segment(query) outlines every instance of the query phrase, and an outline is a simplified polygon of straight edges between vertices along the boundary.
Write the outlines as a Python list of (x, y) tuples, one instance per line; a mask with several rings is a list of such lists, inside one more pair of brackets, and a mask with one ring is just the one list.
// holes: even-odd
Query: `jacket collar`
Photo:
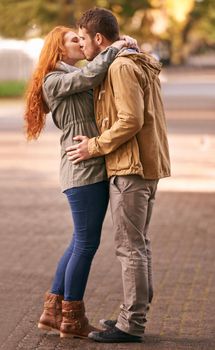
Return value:
[(72, 66), (62, 61), (58, 61), (56, 65), (56, 70), (60, 71), (64, 71), (64, 72), (68, 73), (78, 70), (79, 70), (81, 69), (74, 66)]
[(138, 51), (134, 49), (122, 48), (117, 55), (117, 57), (128, 57), (133, 61), (140, 64), (144, 67), (149, 69), (152, 73), (157, 74), (159, 74), (161, 70), (162, 64), (156, 59), (151, 55), (145, 52), (138, 52)]

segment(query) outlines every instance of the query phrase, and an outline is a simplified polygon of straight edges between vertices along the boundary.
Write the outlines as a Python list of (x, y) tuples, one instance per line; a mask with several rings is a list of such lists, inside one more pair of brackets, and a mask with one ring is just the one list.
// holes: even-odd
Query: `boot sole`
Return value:
[(88, 336), (77, 335), (75, 334), (64, 333), (60, 332), (60, 338), (77, 338), (84, 339), (88, 339)]
[(43, 324), (42, 323), (38, 323), (38, 327), (40, 330), (49, 331), (54, 331), (58, 333), (61, 332), (59, 330)]

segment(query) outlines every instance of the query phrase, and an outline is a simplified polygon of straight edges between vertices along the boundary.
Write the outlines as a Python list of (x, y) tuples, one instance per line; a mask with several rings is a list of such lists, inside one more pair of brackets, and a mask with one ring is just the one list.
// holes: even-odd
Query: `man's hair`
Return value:
[(115, 41), (119, 39), (119, 26), (115, 16), (114, 16), (112, 12), (106, 9), (102, 8), (94, 7), (94, 8), (87, 10), (82, 16), (78, 23), (78, 24), (80, 28), (85, 28), (91, 37), (92, 38), (98, 33), (102, 34), (105, 38), (111, 41)]

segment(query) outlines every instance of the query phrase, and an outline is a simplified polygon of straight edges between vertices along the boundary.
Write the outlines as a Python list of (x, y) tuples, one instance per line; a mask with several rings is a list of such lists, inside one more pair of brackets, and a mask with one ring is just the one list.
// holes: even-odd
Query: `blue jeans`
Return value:
[(59, 261), (51, 290), (52, 293), (64, 295), (64, 300), (73, 301), (82, 300), (84, 295), (92, 260), (99, 246), (102, 226), (108, 205), (109, 195), (108, 181), (104, 181), (97, 183), (69, 189), (64, 192), (67, 196), (71, 210), (74, 224), (74, 229), (72, 241)]

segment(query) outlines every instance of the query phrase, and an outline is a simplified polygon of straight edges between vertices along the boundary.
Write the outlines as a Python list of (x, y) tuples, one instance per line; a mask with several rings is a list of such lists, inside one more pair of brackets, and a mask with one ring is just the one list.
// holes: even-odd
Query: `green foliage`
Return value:
[[(60, 0), (0, 0), (0, 36), (19, 38), (25, 38), (35, 36), (42, 36), (48, 33), (54, 26), (62, 24), (64, 25), (73, 26), (80, 17), (83, 12), (90, 8), (95, 6), (104, 7), (113, 11), (117, 18), (122, 32), (132, 35), (142, 42), (157, 42), (161, 40), (168, 42), (170, 48), (170, 54), (173, 62), (178, 63), (182, 62), (189, 52), (189, 47), (194, 47), (193, 38), (201, 43), (206, 43), (207, 46), (215, 43), (215, 0), (196, 0), (193, 8), (183, 23), (179, 23), (170, 16), (168, 19), (168, 27), (165, 31), (158, 34), (153, 33), (152, 28), (156, 16), (159, 16), (159, 10), (164, 9), (160, 13), (160, 15), (166, 13), (166, 2), (162, 0)], [(153, 9), (158, 9), (157, 15), (153, 15)]]
[(113, 11), (113, 12), (117, 12), (120, 16), (125, 17), (125, 18), (132, 17), (137, 10), (142, 9), (146, 9), (151, 8), (151, 4), (150, 0), (137, 0), (133, 1), (129, 0), (117, 0), (119, 1), (111, 0), (97, 0), (97, 6), (103, 6)]
[(185, 27), (183, 32), (184, 42), (188, 40), (190, 34), (194, 32), (198, 38), (209, 43), (211, 42), (214, 43), (215, 41), (215, 4), (214, 0), (198, 0), (195, 5), (193, 9), (190, 13), (187, 20), (187, 24)]
[(94, 6), (100, 6), (112, 10), (120, 20), (122, 26), (126, 23), (127, 19), (132, 17), (135, 12), (140, 9), (146, 9), (151, 7), (150, 0), (137, 0), (133, 1), (127, 0), (81, 0), (77, 1), (73, 0), (36, 0), (32, 1), (28, 0), (0, 0), (0, 35), (8, 37), (19, 38), (23, 38), (37, 33), (41, 35), (45, 34), (49, 31), (56, 25), (63, 24), (73, 26), (84, 11)]
[(19, 97), (23, 96), (24, 93), (26, 88), (26, 82), (22, 81), (0, 81), (0, 98), (5, 97)]
[(23, 0), (19, 1), (15, 0), (0, 0), (0, 34), (7, 37), (22, 38), (33, 35), (33, 33), (42, 35), (45, 34), (56, 25), (62, 24), (71, 26), (75, 24), (73, 0), (61, 0), (57, 1), (47, 0), (33, 0), (35, 1)]
[(30, 24), (30, 20), (34, 17), (34, 7), (32, 7), (30, 2), (26, 0), (27, 1), (20, 1), (18, 2), (9, 0), (9, 1), (5, 0), (1, 0), (0, 5), (0, 31), (1, 35), (9, 37), (16, 37), (20, 38), (23, 37), (27, 29)]

